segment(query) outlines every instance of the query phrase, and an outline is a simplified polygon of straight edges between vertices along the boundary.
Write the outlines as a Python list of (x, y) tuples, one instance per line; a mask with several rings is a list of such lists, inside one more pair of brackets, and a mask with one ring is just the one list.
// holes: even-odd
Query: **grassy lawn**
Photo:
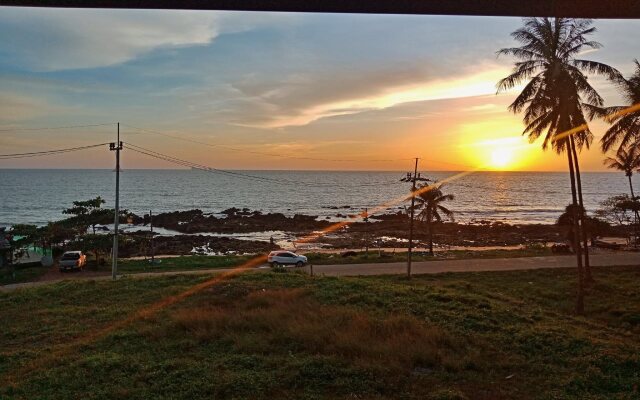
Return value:
[[(153, 265), (149, 260), (139, 259), (141, 260), (120, 259), (118, 263), (118, 274), (130, 274), (154, 272), (161, 272), (229, 268), (236, 267), (253, 258), (253, 255), (244, 255), (242, 256), (230, 255), (228, 256), (181, 256), (175, 257), (157, 258)], [(111, 259), (103, 260), (101, 264), (96, 266), (95, 260), (90, 259), (85, 267), (87, 271), (99, 271), (107, 273), (111, 271)]]
[[(154, 272), (192, 270), (203, 269), (228, 268), (235, 267), (242, 264), (254, 256), (182, 256), (180, 257), (175, 257), (158, 259), (159, 263), (153, 264), (146, 260), (119, 260), (118, 267), (119, 272), (124, 273)], [(110, 270), (110, 265), (101, 266), (101, 269)]]
[(47, 272), (47, 268), (43, 267), (38, 263), (37, 265), (24, 267), (19, 267), (14, 270), (8, 267), (0, 268), (0, 285), (5, 285), (33, 281), (37, 280), (37, 278)]
[[(310, 277), (301, 273), (248, 273), (217, 283), (175, 303), (176, 295), (209, 278), (200, 276), (171, 276), (113, 281), (72, 281), (0, 294), (0, 395), (1, 399), (174, 399), (178, 398), (293, 399), (396, 399), (636, 399), (640, 397), (640, 291), (640, 269), (631, 267), (595, 268), (596, 284), (588, 290), (587, 317), (572, 316), (574, 271), (569, 269), (424, 275), (408, 281), (401, 277)], [(126, 320), (140, 310), (156, 310), (137, 319)]]
[[(502, 249), (479, 251), (455, 250), (436, 252), (433, 257), (424, 252), (414, 252), (412, 256), (412, 261), (434, 261), (452, 259), (487, 258), (505, 258), (546, 256), (553, 255), (550, 248), (538, 247), (512, 250), (508, 249)], [(403, 262), (407, 260), (407, 252), (385, 252), (379, 253), (374, 250), (370, 250), (368, 254), (364, 252), (358, 252), (354, 255), (345, 257), (340, 254), (318, 253), (305, 253), (310, 263), (319, 265), (328, 264), (349, 264)]]

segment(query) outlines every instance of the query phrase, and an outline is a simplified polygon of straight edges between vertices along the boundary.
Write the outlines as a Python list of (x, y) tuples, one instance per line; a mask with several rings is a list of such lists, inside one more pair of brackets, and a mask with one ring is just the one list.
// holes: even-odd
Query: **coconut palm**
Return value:
[[(636, 200), (632, 183), (632, 178), (634, 170), (640, 168), (640, 153), (637, 142), (635, 142), (630, 144), (627, 148), (621, 146), (614, 157), (608, 157), (604, 160), (604, 164), (609, 168), (619, 170), (624, 172), (628, 179), (630, 188), (631, 198), (632, 201)], [(634, 213), (634, 223), (638, 223), (640, 216), (637, 210)]]
[[(603, 99), (588, 81), (586, 74), (590, 73), (604, 75), (610, 79), (617, 79), (621, 76), (616, 69), (598, 62), (577, 58), (584, 50), (600, 48), (600, 43), (588, 40), (587, 36), (596, 31), (588, 19), (542, 18), (525, 18), (523, 27), (513, 32), (512, 37), (523, 45), (520, 47), (504, 48), (499, 51), (497, 55), (509, 55), (518, 59), (511, 74), (497, 83), (498, 92), (506, 91), (522, 83), (527, 82), (521, 92), (509, 107), (510, 112), (518, 113), (523, 112), (525, 127), (523, 134), (528, 135), (531, 142), (544, 135), (542, 146), (545, 150), (551, 146), (558, 154), (567, 152), (574, 213), (579, 210), (576, 182), (581, 183), (579, 179), (578, 150), (590, 145), (593, 135), (588, 126), (585, 115), (590, 106), (602, 107)], [(581, 245), (576, 247), (579, 282), (576, 311), (583, 314), (583, 286)], [(578, 218), (574, 218), (575, 228), (575, 243), (579, 242)], [(577, 127), (582, 127), (571, 134), (564, 133)]]
[(453, 200), (454, 196), (451, 194), (443, 194), (441, 185), (434, 183), (430, 189), (425, 189), (426, 184), (416, 189), (420, 192), (415, 198), (415, 207), (419, 212), (416, 218), (426, 223), (429, 243), (429, 253), (433, 256), (433, 239), (434, 223), (442, 222), (445, 218), (453, 221), (454, 219), (452, 211), (445, 207), (442, 203)]
[(593, 115), (598, 115), (608, 120), (612, 125), (601, 139), (601, 144), (603, 152), (607, 152), (617, 144), (621, 147), (627, 146), (633, 143), (637, 144), (640, 137), (640, 107), (634, 107), (636, 108), (623, 113), (619, 112), (626, 109), (631, 106), (638, 106), (640, 103), (640, 61), (634, 60), (636, 68), (634, 74), (628, 79), (621, 77), (616, 81), (627, 103), (625, 106), (618, 106), (603, 108), (595, 108), (591, 111)]
[(633, 171), (640, 168), (640, 153), (637, 143), (633, 143), (626, 148), (621, 146), (614, 157), (608, 157), (604, 160), (604, 164), (611, 169), (616, 169), (625, 173), (628, 178), (632, 200), (635, 198), (632, 182)]

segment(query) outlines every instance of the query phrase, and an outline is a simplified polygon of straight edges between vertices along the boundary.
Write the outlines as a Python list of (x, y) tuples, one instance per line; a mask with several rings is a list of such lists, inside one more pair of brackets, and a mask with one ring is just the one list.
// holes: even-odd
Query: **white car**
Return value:
[(301, 267), (307, 263), (307, 257), (293, 253), (294, 252), (285, 251), (279, 250), (281, 251), (273, 251), (269, 253), (268, 257), (268, 261), (271, 266), (274, 267), (282, 265), (294, 265), (298, 267)]
[(86, 256), (80, 251), (66, 251), (62, 256), (59, 261), (59, 268), (61, 272), (67, 270), (77, 269), (82, 270), (86, 264)]

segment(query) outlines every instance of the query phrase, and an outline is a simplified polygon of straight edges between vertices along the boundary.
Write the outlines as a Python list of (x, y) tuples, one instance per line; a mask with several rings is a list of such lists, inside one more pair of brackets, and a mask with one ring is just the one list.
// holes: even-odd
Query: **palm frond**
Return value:
[(599, 62), (589, 60), (577, 59), (572, 60), (572, 65), (578, 68), (586, 71), (593, 74), (602, 75), (613, 81), (616, 81), (622, 78), (622, 74), (615, 68)]

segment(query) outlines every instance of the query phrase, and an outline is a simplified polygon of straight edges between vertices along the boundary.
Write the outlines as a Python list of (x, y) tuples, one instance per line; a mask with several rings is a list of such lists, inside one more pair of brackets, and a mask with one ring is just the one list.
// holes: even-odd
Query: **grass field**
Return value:
[(13, 269), (8, 267), (0, 268), (0, 285), (5, 285), (15, 283), (34, 281), (36, 280), (46, 272), (46, 269), (41, 266), (37, 264), (30, 263), (28, 266), (21, 266), (17, 268)]
[[(146, 272), (178, 271), (204, 269), (229, 268), (237, 266), (242, 264), (254, 256), (231, 256), (188, 256), (174, 257), (158, 259), (159, 263), (153, 264), (146, 260), (120, 260), (118, 264), (118, 271), (125, 274), (129, 273)], [(106, 265), (100, 268), (110, 271), (111, 265)]]
[[(1, 399), (130, 399), (279, 398), (332, 399), (336, 398), (479, 399), (635, 399), (640, 397), (640, 295), (638, 288), (640, 269), (631, 267), (595, 268), (597, 283), (588, 290), (587, 317), (572, 316), (574, 271), (567, 269), (426, 275), (409, 280), (399, 277), (338, 278), (312, 277), (299, 273), (250, 273), (231, 278), (162, 309), (156, 302), (169, 299), (208, 278), (200, 276), (179, 276), (111, 281), (71, 281), (0, 294), (0, 389)], [(155, 310), (139, 319), (126, 319), (140, 310)]]

